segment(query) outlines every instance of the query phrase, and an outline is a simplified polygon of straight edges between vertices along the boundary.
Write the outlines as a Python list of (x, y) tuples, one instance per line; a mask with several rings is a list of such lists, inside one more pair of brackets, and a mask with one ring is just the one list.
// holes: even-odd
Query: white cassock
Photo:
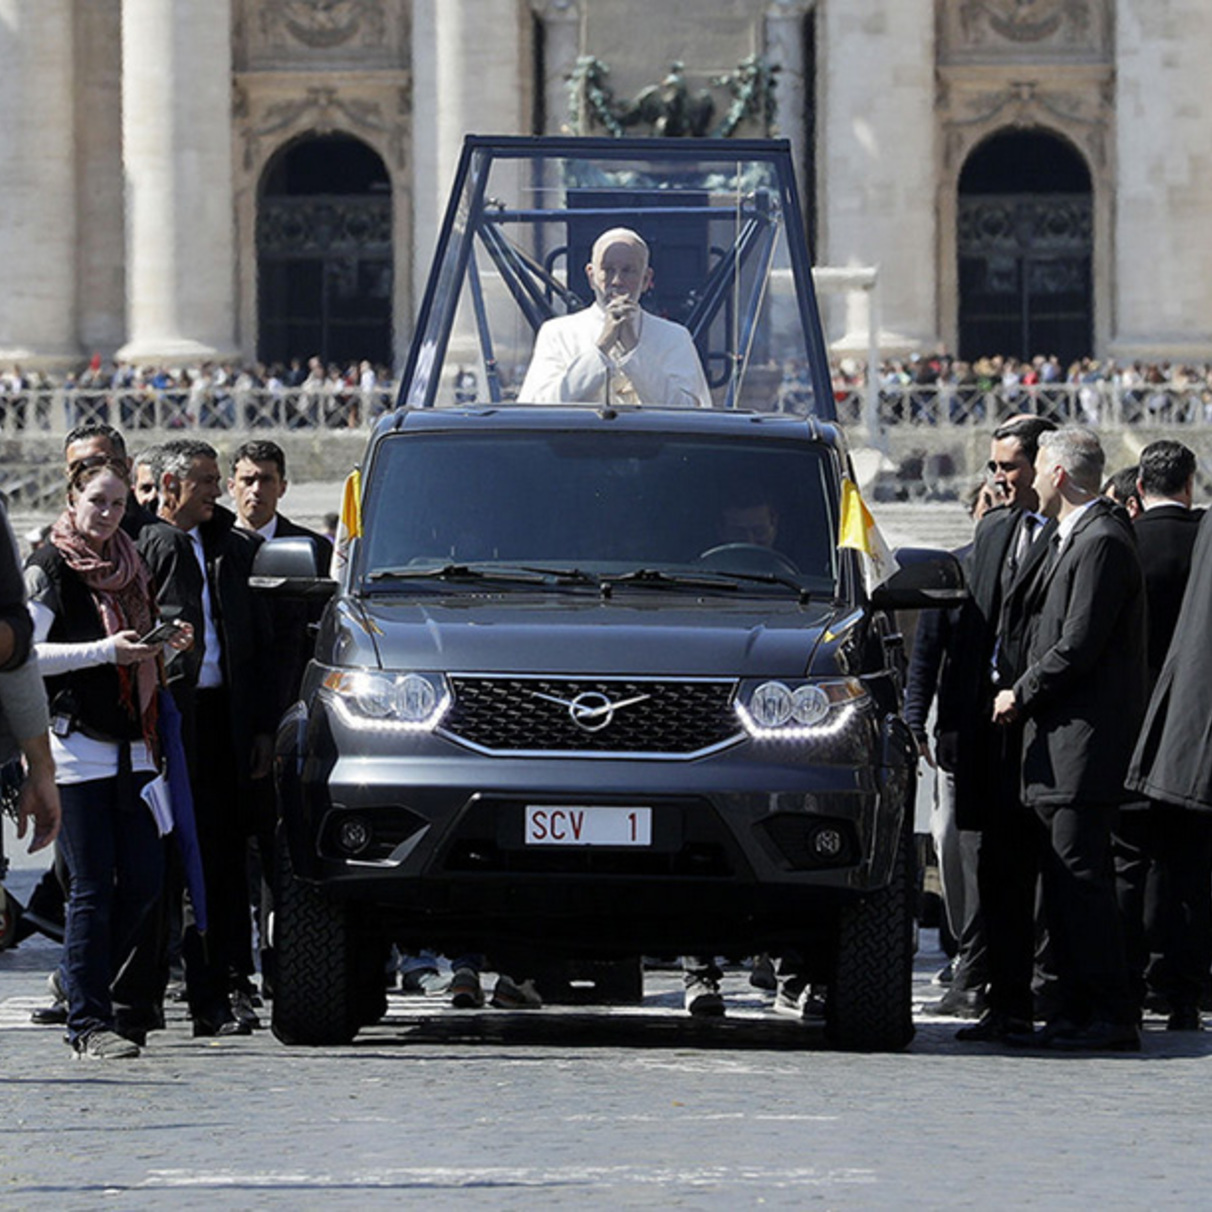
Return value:
[(595, 304), (578, 312), (546, 321), (539, 329), (531, 361), (518, 396), (518, 403), (606, 403), (712, 407), (711, 396), (697, 352), (686, 327), (640, 310), (638, 343), (632, 351), (619, 357), (609, 357), (596, 346), (606, 320), (604, 309)]

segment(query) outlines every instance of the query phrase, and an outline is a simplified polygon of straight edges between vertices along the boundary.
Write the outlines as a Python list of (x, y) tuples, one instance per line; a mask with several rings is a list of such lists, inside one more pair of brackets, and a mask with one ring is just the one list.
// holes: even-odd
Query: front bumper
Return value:
[[(727, 950), (728, 940), (802, 937), (814, 921), (827, 929), (840, 905), (886, 883), (912, 780), (909, 745), (900, 720), (866, 717), (844, 748), (845, 763), (795, 743), (744, 741), (700, 760), (551, 757), (486, 757), (432, 734), (371, 738), (351, 730), (319, 703), (285, 722), (279, 744), (279, 783), (284, 824), (298, 876), (321, 883), (331, 894), (373, 907), (378, 920), (431, 946), (465, 939), (481, 949), (493, 938), (537, 942), (567, 950), (613, 951), (689, 949), (696, 937)], [(641, 847), (528, 846), (522, 824), (529, 805), (554, 807), (641, 806), (651, 810), (652, 844)], [(346, 824), (353, 819), (366, 846), (350, 854)]]

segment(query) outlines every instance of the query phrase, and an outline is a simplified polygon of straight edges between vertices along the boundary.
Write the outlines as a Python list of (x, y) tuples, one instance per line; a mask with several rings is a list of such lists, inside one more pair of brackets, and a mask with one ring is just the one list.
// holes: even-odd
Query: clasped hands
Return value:
[(598, 349), (604, 354), (618, 353), (623, 354), (630, 353), (638, 343), (638, 335), (636, 321), (640, 305), (628, 298), (621, 297), (610, 301), (605, 306), (606, 320), (597, 342)]

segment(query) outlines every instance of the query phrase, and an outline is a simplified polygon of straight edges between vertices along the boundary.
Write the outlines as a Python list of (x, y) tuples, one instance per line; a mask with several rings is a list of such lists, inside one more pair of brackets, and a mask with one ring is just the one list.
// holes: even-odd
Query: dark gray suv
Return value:
[[(605, 399), (537, 407), (516, 396), (533, 330), (549, 315), (574, 307), (575, 270), (558, 270), (556, 233), (572, 265), (584, 215), (567, 216), (569, 181), (591, 181), (598, 228), (628, 199), (632, 225), (656, 211), (648, 237), (659, 272), (680, 196), (644, 197), (632, 156), (610, 140), (587, 168), (585, 141), (556, 148), (517, 141), (471, 141), (407, 372), (401, 409), (379, 420), (364, 457), (339, 584), (323, 581), (304, 540), (269, 542), (259, 553), (257, 583), (281, 593), (333, 591), (299, 701), (283, 722), (277, 751), (281, 814), (273, 1030), (286, 1043), (342, 1043), (383, 1013), (382, 966), (390, 944), (459, 953), (526, 948), (546, 963), (679, 954), (797, 954), (804, 975), (827, 988), (826, 1033), (839, 1047), (900, 1048), (911, 1038), (913, 744), (900, 717), (902, 650), (891, 609), (951, 603), (963, 590), (956, 564), (938, 553), (900, 553), (902, 569), (869, 591), (861, 552), (841, 545), (850, 463), (822, 381), (817, 317), (782, 220), (793, 202), (785, 145), (727, 146), (719, 164), (661, 165), (665, 178), (684, 182), (687, 240), (707, 243), (683, 313), (715, 395), (713, 408), (624, 407)], [(789, 374), (800, 375), (800, 415), (770, 392)], [(485, 201), (495, 172), (524, 196)], [(518, 334), (510, 327), (524, 301), (533, 311)]]

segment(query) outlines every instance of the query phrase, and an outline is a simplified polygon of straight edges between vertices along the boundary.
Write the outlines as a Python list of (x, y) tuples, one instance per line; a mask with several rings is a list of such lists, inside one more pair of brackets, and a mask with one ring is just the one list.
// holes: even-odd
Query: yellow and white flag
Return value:
[(880, 532), (874, 518), (862, 498), (858, 488), (850, 479), (844, 479), (842, 486), (842, 503), (838, 547), (855, 549), (861, 553), (865, 588), (869, 594), (898, 570), (899, 565)]
[(351, 541), (361, 536), (361, 480), (360, 469), (355, 468), (347, 477), (344, 484), (340, 514), (333, 546), (330, 574), (334, 579), (341, 580), (347, 563)]

